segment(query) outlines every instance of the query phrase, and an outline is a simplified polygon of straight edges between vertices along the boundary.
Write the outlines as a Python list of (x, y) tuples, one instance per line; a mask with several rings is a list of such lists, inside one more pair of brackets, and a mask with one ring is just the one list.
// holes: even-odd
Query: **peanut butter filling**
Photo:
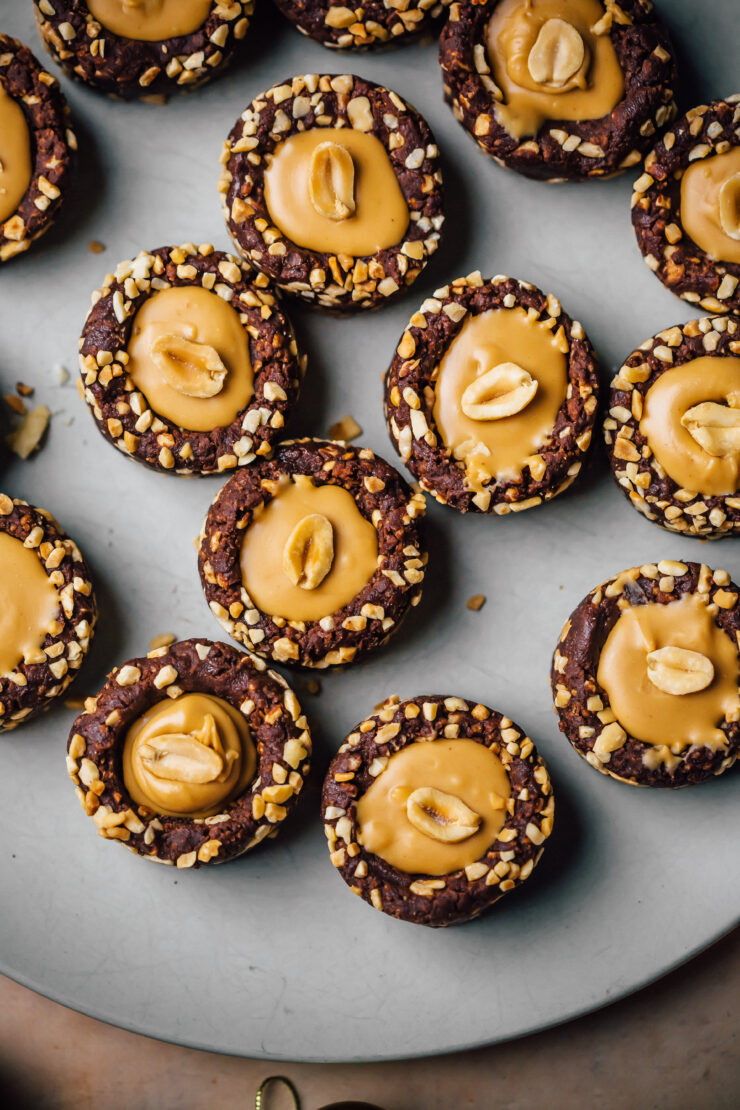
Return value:
[(738, 650), (736, 642), (718, 627), (701, 596), (689, 594), (667, 604), (651, 603), (624, 609), (608, 636), (600, 655), (597, 680), (606, 691), (618, 722), (632, 737), (649, 744), (666, 746), (678, 754), (693, 744), (715, 749), (725, 746), (726, 740), (718, 726), (726, 718), (736, 720), (740, 711), (738, 692)]
[(256, 752), (249, 728), (242, 714), (223, 699), (206, 694), (188, 693), (174, 699), (165, 698), (133, 722), (126, 733), (122, 756), (123, 777), (126, 788), (134, 802), (162, 815), (203, 818), (217, 813), (230, 801), (248, 788), (255, 774)]
[(370, 255), (401, 242), (409, 223), (409, 211), (388, 154), (380, 140), (372, 134), (351, 128), (321, 128), (317, 127), (291, 136), (278, 145), (268, 160), (264, 175), (265, 201), (272, 220), (285, 235), (300, 247), (331, 254), (341, 253), (355, 257)]
[(547, 120), (568, 120), (581, 121), (599, 119), (611, 112), (624, 96), (623, 74), (607, 30), (600, 26), (605, 6), (598, 0), (502, 0), (495, 9), (486, 31), (487, 54), (494, 79), (504, 98), (495, 104), (495, 113), (499, 123), (516, 139), (536, 135)]
[(129, 361), (127, 370), (135, 385), (146, 397), (154, 412), (186, 430), (205, 432), (229, 425), (248, 404), (253, 394), (253, 373), (247, 335), (236, 310), (217, 294), (196, 286), (177, 286), (157, 292), (146, 300), (135, 316), (128, 346)]
[(686, 169), (681, 180), (681, 221), (687, 233), (707, 255), (716, 260), (740, 264), (740, 145), (724, 153), (713, 155), (694, 162)]
[(87, 6), (92, 16), (111, 32), (125, 38), (141, 41), (155, 42), (175, 37), (191, 34), (203, 26), (213, 5), (212, 0), (87, 0)]
[(28, 125), (24, 112), (18, 103), (6, 93), (4, 86), (0, 82), (0, 223), (4, 222), (16, 211), (32, 180), (32, 164), (31, 141)]
[(411, 874), (443, 875), (465, 867), (479, 859), (494, 842), (506, 819), (506, 801), (511, 792), (509, 778), (499, 758), (488, 748), (467, 738), (413, 743), (392, 755), (384, 769), (357, 803), (358, 841), (370, 852), (402, 871)]
[(703, 356), (665, 371), (646, 393), (642, 418), (639, 426), (658, 462), (670, 477), (682, 488), (709, 496), (735, 494), (740, 486), (740, 358), (732, 356)]
[(518, 306), (511, 309), (493, 309), (467, 319), (440, 362), (435, 386), (434, 419), (444, 442), (456, 458), (463, 458), (486, 478), (507, 479), (519, 476), (527, 458), (539, 448), (551, 433), (567, 390), (567, 359), (552, 331)]
[(46, 636), (59, 631), (60, 602), (58, 594), (45, 571), (35, 551), (25, 547), (21, 541), (6, 533), (0, 531), (0, 675), (7, 675), (26, 659), (30, 662), (46, 662), (46, 656), (40, 656), (39, 648)]
[(333, 613), (353, 600), (374, 574), (378, 564), (378, 542), (375, 527), (361, 513), (352, 495), (344, 488), (332, 485), (315, 485), (306, 475), (282, 480), (273, 498), (257, 512), (244, 537), (241, 552), (241, 569), (244, 586), (257, 607), (269, 615), (297, 621), (318, 620)]

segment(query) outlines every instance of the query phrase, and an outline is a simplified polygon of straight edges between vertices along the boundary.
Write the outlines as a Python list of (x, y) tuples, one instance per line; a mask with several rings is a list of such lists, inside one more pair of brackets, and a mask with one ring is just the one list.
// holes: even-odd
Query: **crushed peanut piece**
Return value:
[(22, 459), (27, 459), (40, 445), (49, 423), (50, 411), (44, 404), (35, 408), (25, 415), (16, 429), (6, 436), (6, 444), (12, 452)]
[(363, 429), (351, 415), (345, 415), (342, 419), (330, 426), (328, 433), (328, 437), (333, 440), (339, 440), (348, 442), (356, 438), (362, 434)]
[(482, 594), (477, 594), (470, 597), (467, 602), (467, 609), (474, 611), (478, 611), (486, 604), (486, 595)]

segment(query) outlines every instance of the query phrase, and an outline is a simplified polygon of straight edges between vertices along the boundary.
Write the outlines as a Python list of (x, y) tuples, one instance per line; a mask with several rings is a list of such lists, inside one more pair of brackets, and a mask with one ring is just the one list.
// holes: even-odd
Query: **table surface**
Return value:
[[(556, 1110), (595, 1105), (601, 1110), (735, 1110), (740, 1086), (738, 1027), (740, 988), (740, 933), (739, 929), (693, 961), (652, 986), (596, 1014), (528, 1038), (457, 1055), (408, 1062), (327, 1066), (281, 1064), (214, 1055), (143, 1038), (81, 1016), (0, 977), (0, 1068), (6, 1103), (13, 1110), (94, 1110), (114, 1105), (131, 1110), (251, 1110), (257, 1085), (266, 1075), (279, 1071), (297, 1083), (304, 1110), (312, 1110), (338, 1099), (370, 1099), (389, 1110), (527, 1110), (540, 1105)], [(264, 1110), (283, 1110), (285, 1104), (277, 1100)]]

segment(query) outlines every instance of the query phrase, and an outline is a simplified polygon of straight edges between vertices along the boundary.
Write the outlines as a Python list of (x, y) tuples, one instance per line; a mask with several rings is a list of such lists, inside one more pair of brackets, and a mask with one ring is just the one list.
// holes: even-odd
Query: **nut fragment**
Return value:
[(478, 611), (482, 608), (486, 601), (486, 596), (483, 594), (477, 594), (470, 597), (467, 602), (467, 609), (474, 611)]
[(420, 787), (413, 791), (407, 799), (406, 808), (408, 820), (422, 833), (437, 840), (449, 843), (457, 843), (475, 834), (480, 826), (482, 818), (459, 798), (453, 795), (431, 787)]
[(551, 18), (544, 22), (528, 57), (528, 69), (533, 80), (538, 84), (554, 88), (562, 88), (579, 70), (585, 61), (585, 47), (582, 37), (573, 25), (560, 18)]
[(461, 400), (461, 407), (466, 416), (475, 420), (492, 420), (507, 417), (524, 409), (534, 397), (539, 383), (523, 368), (512, 362), (504, 362), (492, 367), (477, 378), (464, 390)]
[(687, 410), (681, 418), (681, 423), (698, 444), (708, 453), (716, 457), (724, 457), (740, 451), (740, 408), (734, 407), (713, 402), (703, 402)]
[(319, 215), (335, 221), (347, 219), (355, 212), (356, 206), (354, 192), (355, 169), (353, 160), (349, 150), (339, 144), (327, 141), (318, 145), (312, 155), (308, 184), (311, 203)]
[(740, 240), (740, 173), (735, 173), (722, 184), (719, 193), (719, 216), (721, 225), (725, 233), (732, 239)]
[(337, 422), (331, 425), (327, 434), (329, 439), (337, 440), (348, 442), (356, 438), (362, 434), (362, 428), (351, 415), (346, 415)]
[(308, 514), (297, 523), (286, 542), (283, 552), (282, 561), (283, 571), (294, 585), (304, 589), (314, 589), (319, 586), (331, 568), (334, 556), (333, 528), (329, 520), (321, 514)]
[(673, 646), (668, 646), (650, 652), (647, 656), (647, 671), (649, 680), (663, 692), (674, 695), (683, 695), (697, 692), (707, 687), (714, 677), (714, 668), (710, 659), (698, 652)]
[(167, 384), (184, 395), (199, 398), (208, 398), (217, 395), (224, 387), (227, 369), (216, 350), (211, 346), (173, 334), (165, 334), (158, 337), (151, 346), (151, 358), (164, 377)]
[(50, 416), (50, 410), (44, 405), (39, 405), (24, 416), (20, 424), (11, 433), (6, 436), (6, 444), (12, 452), (22, 459), (27, 459), (40, 445), (49, 422)]
[(147, 770), (157, 778), (172, 781), (204, 784), (215, 781), (224, 769), (224, 761), (218, 750), (221, 746), (217, 727), (211, 714), (207, 714), (202, 728), (191, 733), (166, 733), (150, 738), (140, 749), (141, 760)]

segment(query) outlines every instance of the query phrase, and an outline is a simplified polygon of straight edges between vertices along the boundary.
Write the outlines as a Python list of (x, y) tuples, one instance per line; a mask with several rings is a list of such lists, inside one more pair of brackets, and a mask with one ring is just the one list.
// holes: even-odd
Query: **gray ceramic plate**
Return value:
[[(315, 785), (280, 838), (230, 866), (183, 873), (153, 866), (95, 835), (66, 777), (63, 752), (73, 713), (61, 707), (0, 741), (0, 891), (0, 969), (42, 993), (102, 1019), (168, 1040), (236, 1054), (306, 1060), (380, 1059), (441, 1052), (527, 1033), (602, 1005), (662, 974), (731, 928), (740, 917), (738, 775), (677, 793), (639, 791), (602, 778), (578, 758), (558, 731), (547, 686), (550, 656), (563, 620), (588, 588), (626, 566), (663, 557), (701, 558), (740, 574), (737, 546), (674, 538), (637, 517), (599, 463), (573, 490), (550, 506), (507, 518), (462, 517), (432, 505), (427, 523), (431, 562), (423, 602), (385, 651), (347, 674), (325, 677), (320, 697), (304, 697), (316, 736), (316, 782), (345, 733), (383, 697), (441, 691), (480, 700), (505, 711), (529, 731), (550, 765), (559, 799), (555, 832), (534, 878), (479, 922), (437, 932), (392, 921), (353, 897), (328, 862)], [(334, 55), (298, 35), (263, 3), (246, 60), (215, 85), (163, 107), (119, 105), (64, 81), (82, 143), (78, 198), (67, 206), (62, 227), (0, 273), (0, 374), (6, 391), (20, 378), (55, 411), (48, 443), (34, 460), (9, 467), (3, 489), (53, 510), (92, 562), (102, 606), (97, 642), (73, 693), (91, 694), (114, 664), (144, 651), (157, 633), (221, 636), (200, 592), (192, 542), (220, 480), (184, 481), (147, 472), (120, 456), (100, 438), (73, 384), (55, 385), (54, 364), (75, 368), (77, 339), (90, 296), (106, 271), (141, 248), (192, 240), (228, 247), (216, 190), (221, 142), (252, 95), (295, 72), (351, 69), (398, 90), (428, 117), (443, 151), (449, 207), (445, 241), (426, 274), (401, 303), (354, 322), (293, 312), (311, 363), (295, 431), (320, 434), (346, 412), (360, 420), (366, 444), (396, 462), (382, 423), (380, 378), (406, 319), (435, 286), (474, 269), (526, 278), (555, 293), (587, 329), (603, 360), (605, 378), (632, 347), (658, 330), (690, 317), (686, 306), (664, 290), (640, 260), (629, 222), (631, 175), (604, 183), (554, 187), (525, 181), (492, 165), (458, 127), (442, 100), (435, 44), (417, 45), (372, 56)], [(662, 0), (685, 65), (682, 106), (735, 91), (734, 0), (715, 0), (698, 19), (694, 0)], [(27, 3), (0, 0), (3, 27), (42, 53)], [(474, 592), (488, 595), (482, 612), (469, 612), (464, 602)], [(87, 251), (91, 238), (107, 244), (104, 256)]]

